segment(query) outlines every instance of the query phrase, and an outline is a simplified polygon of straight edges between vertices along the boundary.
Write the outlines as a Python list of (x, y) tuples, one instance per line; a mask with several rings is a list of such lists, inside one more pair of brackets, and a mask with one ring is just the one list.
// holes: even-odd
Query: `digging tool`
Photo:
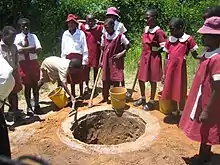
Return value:
[(95, 81), (92, 91), (89, 102), (88, 106), (90, 107), (88, 108), (92, 107), (92, 104), (93, 98), (97, 84), (101, 73), (101, 68), (102, 70), (101, 66), (98, 70), (98, 71)]
[(131, 91), (131, 92), (126, 94), (127, 99), (130, 99), (131, 98), (134, 91), (135, 86), (137, 81), (139, 71), (139, 67), (136, 73), (136, 74), (133, 85)]
[(76, 100), (75, 98), (72, 102), (72, 107), (70, 113), (69, 112), (69, 117), (73, 115), (75, 115), (74, 120), (75, 122), (77, 115), (77, 111), (75, 107), (76, 101)]

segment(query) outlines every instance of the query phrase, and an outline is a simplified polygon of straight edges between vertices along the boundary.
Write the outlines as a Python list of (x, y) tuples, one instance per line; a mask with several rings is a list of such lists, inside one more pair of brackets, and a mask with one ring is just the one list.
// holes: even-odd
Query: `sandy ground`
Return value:
[[(198, 152), (199, 144), (190, 140), (179, 130), (177, 125), (178, 121), (178, 118), (165, 116), (157, 110), (149, 112), (158, 119), (161, 127), (160, 133), (155, 139), (152, 145), (146, 150), (114, 155), (101, 155), (97, 154), (93, 155), (86, 154), (70, 148), (61, 142), (57, 135), (57, 132), (60, 128), (62, 121), (66, 119), (71, 109), (67, 108), (57, 111), (44, 92), (41, 96), (42, 103), (41, 105), (45, 113), (44, 115), (37, 116), (27, 120), (27, 121), (16, 126), (14, 131), (9, 131), (11, 144), (12, 154), (14, 158), (22, 155), (31, 154), (40, 156), (47, 160), (54, 165), (182, 165), (187, 164), (188, 160)], [(83, 101), (79, 101), (77, 105), (79, 111), (87, 109), (86, 103), (88, 103), (88, 99)], [(212, 165), (220, 165), (220, 155), (215, 154)], [(94, 99), (94, 104), (97, 104), (101, 99), (101, 94)], [(220, 153), (220, 149), (218, 146), (213, 148), (213, 153)], [(138, 98), (139, 94), (135, 91), (133, 98)], [(128, 82), (127, 88), (131, 86), (132, 82)], [(21, 100), (21, 107), (25, 105)], [(127, 104), (132, 107), (132, 102)], [(98, 106), (102, 106), (100, 103)]]

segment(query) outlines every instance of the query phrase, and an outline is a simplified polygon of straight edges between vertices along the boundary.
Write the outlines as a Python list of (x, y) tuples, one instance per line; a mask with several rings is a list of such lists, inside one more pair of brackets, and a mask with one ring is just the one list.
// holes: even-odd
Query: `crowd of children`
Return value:
[[(107, 8), (106, 18), (104, 22), (96, 20), (92, 14), (88, 14), (85, 20), (78, 20), (77, 16), (73, 14), (68, 15), (66, 21), (68, 29), (63, 33), (61, 47), (61, 57), (52, 56), (45, 59), (40, 66), (38, 60), (38, 56), (41, 50), (41, 45), (36, 35), (30, 32), (30, 21), (25, 18), (20, 19), (18, 23), (20, 27), (21, 33), (17, 34), (15, 29), (10, 26), (4, 27), (1, 34), (0, 51), (0, 102), (1, 112), (5, 111), (4, 110), (5, 99), (8, 98), (9, 106), (9, 114), (11, 113), (16, 121), (24, 118), (25, 114), (18, 109), (18, 94), (22, 89), (22, 83), (24, 87), (24, 94), (27, 106), (27, 115), (31, 116), (41, 113), (41, 109), (39, 103), (39, 89), (46, 82), (57, 82), (59, 86), (62, 86), (69, 96), (71, 101), (75, 101), (75, 84), (79, 84), (81, 97), (89, 92), (89, 72), (92, 67), (94, 74), (94, 82), (97, 75), (99, 66), (103, 70), (102, 74), (103, 88), (102, 92), (103, 98), (102, 102), (108, 102), (110, 85), (117, 86), (125, 86), (124, 75), (124, 58), (127, 51), (130, 47), (130, 43), (125, 34), (127, 31), (123, 23), (119, 22), (119, 11), (114, 7)], [(182, 114), (180, 123), (180, 127), (188, 137), (193, 140), (201, 142), (198, 164), (210, 161), (211, 153), (211, 145), (216, 144), (220, 144), (219, 127), (220, 129), (220, 114), (218, 110), (220, 104), (218, 100), (220, 96), (220, 6), (215, 6), (207, 9), (204, 13), (203, 17), (205, 21), (203, 26), (198, 31), (202, 36), (202, 42), (205, 48), (203, 54), (198, 56), (197, 51), (198, 47), (193, 37), (185, 33), (184, 28), (184, 21), (179, 18), (173, 18), (169, 23), (169, 28), (172, 36), (167, 37), (164, 31), (157, 25), (157, 10), (153, 9), (146, 10), (146, 26), (142, 35), (142, 53), (139, 61), (138, 76), (141, 98), (134, 102), (134, 106), (138, 106), (142, 105), (144, 110), (154, 109), (157, 83), (161, 81), (164, 85), (161, 97), (164, 100), (172, 100), (177, 102), (178, 106), (178, 113)], [(187, 100), (187, 80), (186, 57), (190, 52), (195, 59), (201, 60), (198, 68)], [(3, 137), (0, 141), (0, 154), (10, 156), (10, 149), (7, 149), (8, 143), (8, 136)], [(145, 82), (150, 82), (151, 88), (150, 99), (147, 103), (145, 93)], [(1, 131), (7, 134), (3, 113), (0, 114)], [(164, 63), (164, 68), (163, 70), (161, 52), (166, 52)], [(71, 86), (71, 92), (67, 87), (68, 82)], [(31, 103), (33, 92), (34, 105)]]

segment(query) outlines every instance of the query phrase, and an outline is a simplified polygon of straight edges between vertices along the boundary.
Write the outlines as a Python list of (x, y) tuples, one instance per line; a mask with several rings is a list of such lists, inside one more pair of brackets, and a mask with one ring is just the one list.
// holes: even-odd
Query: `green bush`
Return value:
[[(128, 36), (132, 43), (132, 47), (127, 54), (125, 61), (126, 71), (133, 74), (137, 67), (137, 62), (141, 54), (141, 35), (145, 26), (145, 14), (147, 9), (154, 8), (158, 10), (158, 24), (167, 32), (169, 31), (167, 25), (172, 17), (179, 17), (184, 19), (186, 26), (186, 32), (196, 37), (198, 43), (200, 43), (200, 39), (196, 32), (203, 22), (202, 18), (202, 14), (205, 9), (210, 6), (216, 5), (220, 2), (217, 0), (143, 0), (71, 0), (38, 0), (30, 1), (22, 0), (16, 1), (2, 0), (0, 4), (1, 15), (0, 24), (1, 29), (5, 25), (11, 25), (16, 26), (16, 23), (19, 17), (28, 17), (31, 21), (32, 29), (39, 37), (43, 47), (43, 51), (39, 59), (43, 59), (47, 56), (54, 55), (60, 56), (60, 45), (62, 33), (67, 29), (65, 20), (68, 13), (73, 13), (79, 16), (80, 19), (84, 19), (88, 13), (93, 13), (99, 20), (104, 20), (106, 9), (111, 6), (117, 7), (120, 11), (120, 21), (123, 22), (128, 30)], [(191, 80), (195, 72), (197, 62), (189, 56), (188, 59), (188, 63), (189, 79)]]

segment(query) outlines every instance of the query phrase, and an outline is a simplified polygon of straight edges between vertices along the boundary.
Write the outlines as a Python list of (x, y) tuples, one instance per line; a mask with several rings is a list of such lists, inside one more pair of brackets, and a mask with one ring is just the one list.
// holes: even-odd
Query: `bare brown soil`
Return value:
[(82, 118), (77, 122), (77, 127), (76, 125), (73, 129), (73, 136), (77, 139), (88, 144), (114, 145), (122, 143), (134, 141), (142, 135), (145, 131), (145, 125), (146, 123), (137, 116), (132, 114), (128, 112), (124, 112), (122, 116), (117, 114), (115, 111), (109, 110), (104, 110), (106, 111), (96, 112), (92, 114), (88, 115), (87, 115)]
[[(39, 120), (35, 118), (31, 121), (25, 123), (26, 125), (16, 127), (14, 131), (10, 131), (10, 138), (13, 157), (17, 157), (21, 155), (31, 154), (40, 156), (47, 160), (53, 165), (185, 165), (194, 155), (198, 153), (199, 144), (188, 139), (179, 129), (177, 125), (179, 119), (175, 117), (168, 117), (156, 110), (149, 112), (159, 120), (161, 128), (159, 135), (154, 139), (154, 143), (148, 149), (135, 152), (131, 152), (120, 154), (103, 155), (99, 154), (86, 154), (70, 148), (61, 142), (57, 135), (57, 133), (61, 126), (61, 123), (68, 117), (70, 110), (68, 107), (61, 110), (53, 112), (54, 108), (50, 106), (50, 102), (46, 101), (42, 104), (47, 115), (41, 115)], [(220, 165), (220, 156), (216, 153), (220, 153), (220, 149), (218, 146), (213, 148), (214, 156), (212, 165)], [(79, 100), (77, 106), (79, 107), (78, 112), (89, 108), (84, 104), (89, 101), (83, 102)], [(97, 104), (101, 101), (101, 96), (97, 96), (94, 100), (94, 105), (100, 106), (103, 104)], [(139, 94), (135, 92), (134, 98), (138, 99)], [(132, 106), (132, 102), (127, 104), (128, 106)], [(141, 108), (136, 109), (141, 111)]]

